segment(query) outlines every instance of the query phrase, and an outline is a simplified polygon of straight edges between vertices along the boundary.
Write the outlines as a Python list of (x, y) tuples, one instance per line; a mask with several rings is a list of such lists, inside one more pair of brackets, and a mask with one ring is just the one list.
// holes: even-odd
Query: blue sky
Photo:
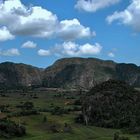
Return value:
[(29, 64), (40, 67), (46, 67), (50, 65), (58, 59), (65, 57), (95, 57), (97, 58), (113, 60), (118, 62), (133, 63), (140, 65), (140, 19), (140, 0), (71, 0), (58, 0), (60, 1), (52, 0), (8, 0), (4, 2), (0, 0), (0, 62), (9, 61), (20, 63), (24, 63)]

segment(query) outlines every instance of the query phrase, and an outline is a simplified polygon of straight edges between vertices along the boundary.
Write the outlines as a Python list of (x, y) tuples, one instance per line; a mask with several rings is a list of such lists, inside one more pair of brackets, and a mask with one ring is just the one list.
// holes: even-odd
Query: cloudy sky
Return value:
[(104, 59), (110, 59), (119, 62), (134, 63), (140, 66), (140, 0), (0, 0), (0, 62), (9, 61), (20, 63), (24, 63), (29, 64), (40, 67), (46, 67), (50, 65), (58, 59), (65, 57), (94, 57)]

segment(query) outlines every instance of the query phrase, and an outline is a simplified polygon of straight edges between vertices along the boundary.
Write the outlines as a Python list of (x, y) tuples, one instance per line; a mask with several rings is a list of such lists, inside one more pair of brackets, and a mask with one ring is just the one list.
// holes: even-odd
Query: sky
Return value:
[(68, 57), (82, 57), (86, 58), (90, 57), (103, 59), (106, 60), (111, 60), (115, 61), (119, 63), (134, 63), (140, 66), (140, 0), (0, 0), (0, 62), (10, 61), (12, 62), (29, 64), (35, 66), (44, 68), (49, 66), (53, 64), (57, 59)]

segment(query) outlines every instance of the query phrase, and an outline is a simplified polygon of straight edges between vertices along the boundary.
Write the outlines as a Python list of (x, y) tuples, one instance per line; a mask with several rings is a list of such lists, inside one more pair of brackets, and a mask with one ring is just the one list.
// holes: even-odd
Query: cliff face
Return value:
[(70, 88), (79, 87), (90, 88), (99, 83), (103, 81), (107, 81), (109, 79), (113, 79), (111, 78), (115, 77), (115, 71), (116, 63), (115, 63), (111, 61), (104, 61), (97, 59), (87, 58), (89, 59), (79, 58), (70, 58), (66, 59), (62, 59), (55, 62), (54, 65), (44, 70), (44, 78), (43, 82), (45, 86), (52, 87), (52, 86), (59, 87), (65, 87)]
[(137, 66), (133, 64), (118, 64), (112, 61), (106, 61), (98, 59), (92, 58), (65, 58), (57, 61), (51, 66), (43, 70), (35, 67), (23, 64), (17, 64), (8, 62), (0, 64), (0, 85), (7, 85), (9, 86), (18, 85), (22, 86), (37, 85), (54, 88), (54, 87), (59, 88), (78, 88), (82, 87), (88, 89), (102, 82), (106, 81), (110, 79), (114, 79), (126, 81), (128, 84), (140, 87), (140, 67)]
[(66, 59), (67, 58), (56, 61), (50, 68), (45, 69), (44, 74), (43, 84), (48, 87), (69, 87), (67, 88), (79, 87), (90, 88), (100, 83), (108, 80), (111, 79), (121, 80), (127, 82), (128, 84), (140, 87), (140, 67), (137, 66), (133, 64), (118, 64), (112, 61), (104, 61), (99, 59), (89, 58), (86, 59), (82, 58), (70, 58)]
[(126, 64), (122, 63), (124, 64), (117, 64), (116, 69), (116, 74), (119, 80), (125, 81), (131, 85), (133, 85), (137, 87), (140, 87), (140, 67), (137, 66), (133, 64)]
[(41, 70), (38, 68), (23, 64), (17, 64), (9, 62), (4, 62), (6, 63), (1, 63), (0, 66), (0, 85), (11, 86), (9, 87), (14, 86), (24, 86), (37, 85), (41, 85), (42, 83), (42, 77)]

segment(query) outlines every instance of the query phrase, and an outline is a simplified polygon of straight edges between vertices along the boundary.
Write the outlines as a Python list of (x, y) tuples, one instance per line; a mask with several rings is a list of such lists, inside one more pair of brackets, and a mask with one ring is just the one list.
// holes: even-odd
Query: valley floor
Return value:
[[(23, 116), (17, 117), (13, 115), (10, 119), (15, 121), (18, 123), (24, 124), (26, 128), (27, 134), (26, 136), (18, 138), (18, 137), (10, 139), (11, 140), (113, 140), (113, 136), (115, 132), (120, 132), (120, 130), (108, 129), (95, 127), (93, 126), (85, 126), (81, 124), (76, 124), (74, 120), (78, 113), (78, 111), (72, 111), (67, 114), (57, 115), (51, 115), (53, 114), (47, 111), (42, 111), (53, 105), (53, 106), (57, 106), (67, 108), (73, 107), (72, 103), (77, 97), (77, 93), (60, 93), (52, 92), (48, 91), (50, 92), (45, 92), (27, 93), (24, 95), (17, 93), (8, 93), (7, 92), (6, 97), (0, 97), (0, 105), (7, 105), (7, 103), (10, 107), (9, 106), (10, 113), (6, 113), (9, 114), (13, 114), (13, 113), (18, 111), (17, 107), (16, 106), (22, 102), (29, 101), (33, 102), (35, 106), (38, 110), (43, 110), (37, 115)], [(53, 133), (49, 131), (48, 130), (48, 125), (50, 125), (51, 124), (55, 124), (59, 126), (59, 130), (60, 130), (58, 133)], [(68, 124), (71, 126), (72, 132), (68, 133), (61, 131), (62, 128), (66, 122)], [(129, 139), (131, 140), (137, 140), (137, 136), (131, 135), (125, 135), (131, 138)], [(34, 95), (38, 98), (32, 98), (31, 94), (36, 94)], [(44, 115), (47, 119), (44, 123), (43, 121)], [(0, 140), (4, 140), (6, 139), (0, 138)], [(59, 93), (62, 96), (58, 96)]]

